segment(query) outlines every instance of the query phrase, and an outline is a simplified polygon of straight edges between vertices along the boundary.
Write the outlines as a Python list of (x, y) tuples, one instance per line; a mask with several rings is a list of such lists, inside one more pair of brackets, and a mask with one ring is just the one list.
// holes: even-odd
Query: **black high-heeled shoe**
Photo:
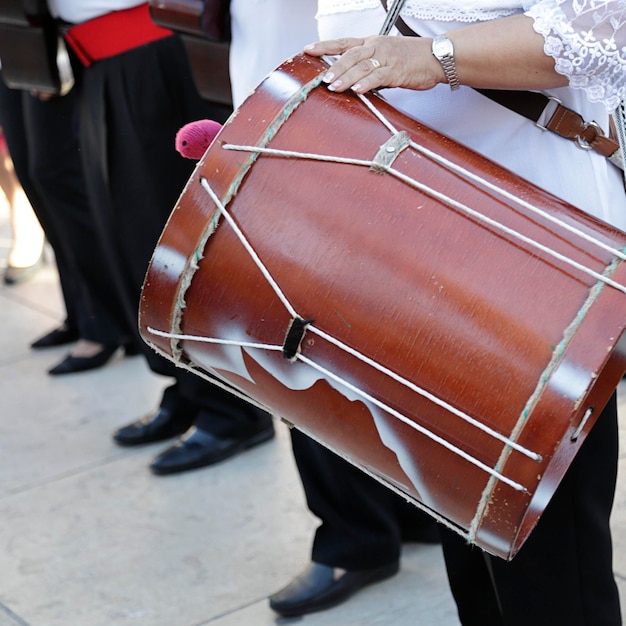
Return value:
[(75, 342), (79, 339), (79, 332), (76, 328), (67, 326), (64, 323), (63, 325), (53, 330), (31, 343), (31, 348), (36, 350), (64, 345)]
[(106, 364), (121, 347), (118, 345), (105, 345), (99, 352), (89, 357), (84, 357), (74, 356), (70, 354), (65, 357), (62, 361), (48, 371), (49, 375), (60, 375), (85, 371), (99, 368)]

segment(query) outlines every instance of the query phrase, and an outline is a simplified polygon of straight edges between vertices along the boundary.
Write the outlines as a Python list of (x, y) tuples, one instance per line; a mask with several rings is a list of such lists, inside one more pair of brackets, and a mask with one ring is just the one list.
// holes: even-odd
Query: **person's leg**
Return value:
[(312, 549), (312, 561), (347, 569), (365, 569), (397, 562), (400, 557), (402, 538), (395, 507), (398, 496), (382, 484), (316, 441), (296, 429), (291, 430), (294, 456), (310, 511), (322, 521), (316, 531)]
[(77, 93), (73, 91), (67, 95), (44, 101), (28, 95), (25, 99), (24, 110), (25, 122), (31, 150), (29, 162), (31, 176), (58, 235), (61, 266), (71, 273), (76, 299), (76, 312), (81, 341), (68, 357), (50, 372), (56, 374), (96, 367), (99, 363), (98, 355), (102, 355), (104, 363), (120, 345), (126, 345), (133, 341), (134, 329), (130, 328), (118, 303), (105, 256), (102, 251), (90, 208), (83, 173), (78, 141), (78, 127)]
[(612, 546), (609, 522), (616, 482), (617, 460), (617, 425), (616, 400), (613, 396), (591, 431), (532, 533), (517, 555), (509, 562), (487, 555), (477, 548), (468, 546), (463, 539), (444, 530), (442, 540), (449, 580), (463, 626), (552, 626), (559, 624), (570, 626), (621, 626), (620, 602), (612, 567)]
[[(76, 312), (76, 299), (73, 282), (65, 267), (60, 237), (53, 219), (31, 176), (30, 161), (32, 151), (29, 142), (24, 112), (26, 100), (30, 97), (26, 92), (10, 89), (0, 78), (0, 121), (17, 177), (24, 190), (54, 252), (59, 275), (61, 289), (66, 310), (66, 318), (58, 332), (53, 331), (51, 338), (43, 337), (41, 347), (65, 343), (78, 339), (78, 324)], [(32, 347), (40, 347), (37, 340)]]
[(7, 260), (7, 268), (4, 278), (5, 284), (13, 284), (26, 279), (33, 275), (42, 265), (45, 236), (28, 198), (16, 175), (13, 163), (0, 128), (0, 187), (4, 193), (9, 207), (12, 236), (11, 246)]
[[(81, 143), (88, 188), (98, 227), (127, 317), (136, 323), (142, 283), (158, 239), (175, 204), (195, 165), (175, 152), (174, 141), (177, 131), (188, 122), (208, 118), (224, 120), (229, 111), (201, 100), (193, 83), (185, 51), (178, 37), (170, 37), (99, 63), (84, 72), (81, 95)], [(271, 416), (193, 374), (175, 367), (142, 342), (149, 366), (156, 373), (176, 379), (177, 408), (172, 409), (162, 405), (154, 417), (145, 418), (115, 431), (113, 440), (122, 445), (135, 445), (165, 439), (188, 430), (190, 418), (195, 428), (155, 460), (152, 469), (158, 473), (170, 473), (208, 465), (274, 436)]]
[(553, 626), (558, 623), (570, 626), (618, 626), (622, 624), (619, 596), (613, 573), (611, 532), (609, 522), (614, 499), (617, 471), (618, 443), (616, 399), (614, 395), (591, 431), (533, 532), (518, 554), (509, 562), (491, 558), (496, 591), (501, 602), (505, 626)]
[(195, 408), (193, 424), (174, 445), (160, 453), (149, 466), (152, 472), (159, 475), (175, 473), (208, 466), (221, 461), (274, 438), (274, 427), (271, 415), (263, 410), (234, 395), (230, 392), (199, 377), (195, 374), (179, 371), (176, 375), (179, 391), (187, 403)]
[(293, 451), (309, 509), (322, 521), (316, 531), (311, 552), (312, 562), (306, 570), (287, 586), (270, 597), (270, 606), (281, 615), (298, 615), (324, 609), (342, 602), (366, 585), (390, 577), (398, 571), (404, 530), (410, 531), (413, 541), (421, 537), (432, 543), (435, 522), (415, 507), (411, 509), (401, 497), (379, 482), (298, 430), (294, 428), (291, 432)]
[(178, 130), (188, 122), (220, 114), (224, 120), (229, 111), (213, 107), (201, 99), (194, 85), (184, 47), (177, 37), (169, 37), (104, 60), (86, 69), (80, 79), (80, 146), (92, 214), (116, 289), (118, 301), (137, 336), (137, 315), (141, 289), (150, 260), (166, 222), (193, 170), (195, 164), (175, 151), (175, 137)]
[(493, 585), (493, 579), (490, 572), (486, 554), (480, 549), (467, 543), (465, 539), (451, 530), (445, 529), (442, 525), (440, 532), (449, 585), (456, 603), (460, 621), (463, 626), (505, 626)]

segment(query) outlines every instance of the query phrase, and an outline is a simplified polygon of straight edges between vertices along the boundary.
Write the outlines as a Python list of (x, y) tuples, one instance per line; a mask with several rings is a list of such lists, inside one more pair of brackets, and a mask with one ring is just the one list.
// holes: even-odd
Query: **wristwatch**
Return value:
[(454, 49), (452, 41), (445, 35), (441, 34), (433, 38), (432, 45), (432, 53), (442, 66), (445, 75), (451, 90), (457, 90), (460, 85), (456, 69), (454, 57)]

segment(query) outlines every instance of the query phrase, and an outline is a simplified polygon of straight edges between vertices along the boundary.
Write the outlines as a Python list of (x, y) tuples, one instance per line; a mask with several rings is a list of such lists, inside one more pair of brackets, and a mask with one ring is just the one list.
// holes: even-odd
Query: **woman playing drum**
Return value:
[[(591, 1), (545, 0), (522, 2), (515, 0), (405, 0), (400, 19), (419, 37), (384, 36), (377, 36), (386, 15), (378, 0), (320, 0), (318, 17), (321, 42), (308, 46), (306, 52), (315, 56), (338, 55), (324, 79), (331, 91), (364, 93), (378, 88), (387, 100), (429, 126), (470, 147), (574, 205), (624, 230), (626, 218), (623, 172), (604, 154), (595, 151), (583, 137), (573, 141), (543, 129), (559, 101), (582, 117), (587, 127), (601, 128), (608, 136), (610, 113), (621, 115), (620, 103), (626, 94), (626, 3), (622, 0)], [(530, 538), (510, 563), (487, 555), (453, 535), (445, 534), (444, 545), (448, 574), (463, 626), (621, 626), (619, 597), (613, 574), (609, 519), (613, 500), (617, 463), (617, 426), (615, 398), (611, 398)], [(539, 125), (480, 93), (474, 88), (518, 91), (518, 100), (526, 96), (521, 90), (539, 91), (553, 98)]]

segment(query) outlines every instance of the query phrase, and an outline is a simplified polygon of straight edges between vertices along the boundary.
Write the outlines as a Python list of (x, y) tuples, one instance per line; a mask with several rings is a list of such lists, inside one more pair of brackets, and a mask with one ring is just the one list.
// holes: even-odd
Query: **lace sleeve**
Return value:
[(626, 0), (541, 0), (535, 4), (525, 7), (527, 15), (534, 19), (534, 29), (545, 38), (544, 51), (554, 58), (556, 70), (568, 78), (571, 87), (584, 89), (589, 99), (594, 102), (603, 102), (609, 110), (614, 110), (626, 96)]

